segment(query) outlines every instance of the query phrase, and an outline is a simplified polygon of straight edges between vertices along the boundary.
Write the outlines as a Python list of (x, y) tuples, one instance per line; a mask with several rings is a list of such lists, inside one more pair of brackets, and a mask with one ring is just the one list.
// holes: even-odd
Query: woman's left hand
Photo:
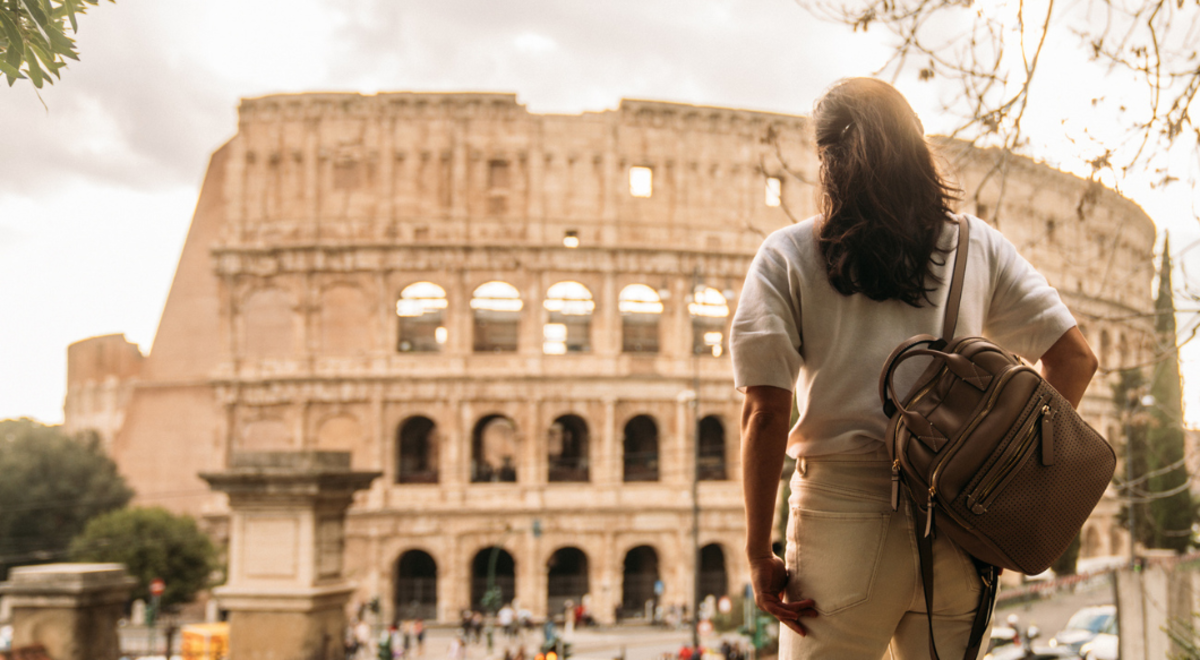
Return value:
[(806, 636), (807, 632), (805, 628), (800, 622), (801, 618), (818, 616), (813, 599), (804, 599), (793, 602), (788, 602), (784, 600), (788, 578), (786, 567), (782, 559), (774, 555), (769, 556), (750, 559), (751, 577), (755, 595), (755, 601), (758, 607), (776, 617), (781, 623), (801, 636)]

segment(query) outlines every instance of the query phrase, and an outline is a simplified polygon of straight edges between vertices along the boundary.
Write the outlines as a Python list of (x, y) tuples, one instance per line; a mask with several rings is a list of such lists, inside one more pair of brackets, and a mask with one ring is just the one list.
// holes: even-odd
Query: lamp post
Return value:
[[(693, 394), (691, 402), (693, 435), (691, 489), (692, 513), (692, 553), (694, 565), (693, 578), (692, 619), (692, 649), (698, 649), (699, 645), (701, 574), (699, 536), (700, 515), (699, 492), (700, 447), (700, 354), (695, 343), (695, 331), (693, 327), (692, 352), (693, 379), (692, 388)], [(694, 302), (701, 286), (701, 271), (698, 265), (693, 271), (692, 296)], [(694, 316), (690, 322), (695, 323)]]

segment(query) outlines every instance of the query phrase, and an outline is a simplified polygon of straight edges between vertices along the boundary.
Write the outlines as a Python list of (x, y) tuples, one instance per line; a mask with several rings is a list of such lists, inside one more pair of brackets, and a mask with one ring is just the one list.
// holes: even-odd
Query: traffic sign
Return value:
[(149, 585), (149, 591), (152, 596), (161, 596), (165, 591), (165, 582), (159, 578), (154, 578)]

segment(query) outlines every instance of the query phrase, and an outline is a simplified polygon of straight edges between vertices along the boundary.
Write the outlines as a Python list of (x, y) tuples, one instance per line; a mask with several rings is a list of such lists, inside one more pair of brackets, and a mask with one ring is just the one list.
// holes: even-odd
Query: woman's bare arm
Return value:
[(771, 550), (771, 535), (778, 489), (787, 443), (792, 402), (792, 392), (771, 386), (753, 386), (746, 389), (741, 422), (743, 487), (747, 524), (746, 550), (749, 561), (756, 602), (760, 608), (777, 617), (782, 623), (803, 636), (807, 632), (799, 622), (801, 617), (816, 616), (812, 599), (784, 603), (783, 594), (787, 581), (786, 566)]
[(1098, 361), (1078, 327), (1073, 327), (1064, 333), (1041, 358), (1043, 376), (1073, 407), (1077, 408), (1098, 366)]

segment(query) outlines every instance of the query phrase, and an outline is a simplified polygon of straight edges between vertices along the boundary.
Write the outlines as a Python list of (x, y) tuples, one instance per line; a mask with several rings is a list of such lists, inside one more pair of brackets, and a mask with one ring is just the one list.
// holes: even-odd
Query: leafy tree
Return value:
[(72, 35), (78, 32), (77, 16), (86, 13), (88, 6), (97, 6), (101, 0), (0, 0), (0, 73), (4, 74), (10, 87), (19, 79), (29, 79), (37, 89), (60, 78), (60, 69), (66, 66), (66, 59), (79, 60), (74, 40), (66, 34), (69, 23)]
[(1150, 407), (1146, 434), (1148, 479), (1145, 485), (1150, 497), (1149, 513), (1154, 526), (1147, 547), (1167, 548), (1182, 552), (1189, 546), (1192, 525), (1196, 518), (1189, 490), (1189, 476), (1184, 458), (1185, 440), (1183, 425), (1182, 390), (1178, 356), (1175, 313), (1173, 297), (1169, 235), (1164, 241), (1158, 293), (1156, 301), (1156, 332), (1161, 358), (1154, 362), (1150, 390), (1154, 402)]
[(138, 582), (132, 597), (149, 599), (149, 583), (158, 577), (165, 582), (165, 591), (162, 597), (162, 607), (193, 601), (197, 592), (209, 586), (210, 575), (217, 566), (217, 551), (209, 538), (198, 527), (194, 519), (186, 515), (176, 515), (160, 507), (147, 508), (130, 508), (110, 512), (93, 519), (70, 546), (71, 557), (77, 561), (122, 563)]
[(1149, 514), (1144, 475), (1148, 474), (1146, 433), (1149, 418), (1139, 400), (1146, 392), (1146, 380), (1142, 369), (1135, 367), (1119, 370), (1117, 380), (1112, 386), (1114, 402), (1117, 408), (1118, 418), (1122, 420), (1123, 437), (1119, 439), (1113, 438), (1115, 448), (1124, 466), (1114, 478), (1119, 485), (1118, 495), (1122, 500), (1122, 507), (1117, 520), (1127, 529), (1130, 524), (1131, 505), (1135, 523), (1134, 539), (1144, 546), (1151, 547), (1153, 536), (1153, 524)]
[(101, 513), (124, 506), (134, 494), (117, 471), (116, 465), (103, 452), (98, 439), (93, 433), (76, 439), (68, 437), (57, 427), (46, 426), (30, 419), (0, 420), (0, 577), (6, 576), (9, 567), (63, 559), (70, 540), (81, 531), (89, 519)]

